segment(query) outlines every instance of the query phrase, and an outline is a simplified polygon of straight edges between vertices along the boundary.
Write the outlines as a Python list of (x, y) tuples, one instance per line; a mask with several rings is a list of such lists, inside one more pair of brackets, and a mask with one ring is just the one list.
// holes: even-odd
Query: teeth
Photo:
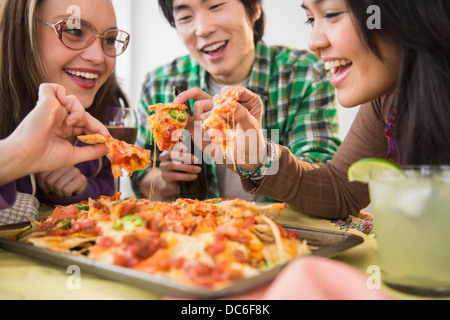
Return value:
[(330, 70), (336, 67), (343, 66), (351, 63), (351, 61), (344, 59), (340, 59), (333, 61), (329, 61), (325, 63), (325, 68), (326, 70)]
[(203, 50), (203, 51), (208, 52), (214, 51), (223, 46), (226, 44), (226, 41), (221, 41), (223, 42), (219, 42), (210, 46), (205, 47)]
[(65, 71), (70, 74), (75, 75), (79, 77), (82, 77), (88, 79), (96, 79), (98, 78), (98, 74), (96, 74), (84, 72), (77, 71), (71, 70), (66, 69)]

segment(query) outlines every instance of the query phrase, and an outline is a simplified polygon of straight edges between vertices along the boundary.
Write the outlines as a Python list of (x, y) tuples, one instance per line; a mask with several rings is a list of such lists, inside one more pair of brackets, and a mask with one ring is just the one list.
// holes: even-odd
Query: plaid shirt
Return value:
[[(321, 61), (310, 52), (278, 46), (268, 46), (260, 41), (256, 46), (256, 56), (247, 86), (249, 90), (258, 94), (263, 102), (262, 128), (270, 133), (272, 129), (278, 130), (278, 139), (267, 136), (279, 144), (286, 146), (300, 159), (313, 163), (326, 161), (332, 158), (340, 143), (338, 135), (338, 123), (334, 89), (330, 84), (328, 76)], [(146, 121), (149, 115), (148, 106), (157, 103), (168, 103), (174, 100), (173, 86), (198, 87), (208, 93), (207, 80), (207, 73), (191, 56), (187, 55), (175, 60), (169, 64), (159, 67), (147, 75), (143, 88), (139, 112), (140, 122), (137, 144), (143, 148), (153, 150), (152, 143)], [(133, 186), (137, 193), (137, 182), (148, 172), (150, 168), (133, 175)], [(214, 177), (210, 197), (218, 197), (217, 182)]]

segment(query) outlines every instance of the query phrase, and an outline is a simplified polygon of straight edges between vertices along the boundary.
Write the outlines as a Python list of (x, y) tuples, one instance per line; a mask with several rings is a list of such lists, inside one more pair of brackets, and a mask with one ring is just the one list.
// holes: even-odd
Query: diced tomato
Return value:
[(212, 267), (200, 262), (194, 264), (184, 265), (183, 267), (183, 271), (186, 277), (191, 280), (195, 284), (201, 286), (209, 287), (215, 284), (220, 278), (220, 273), (213, 269)]
[(124, 241), (119, 248), (116, 253), (114, 263), (121, 266), (132, 267), (141, 261), (149, 257), (159, 248), (160, 244), (160, 239), (150, 237), (144, 240), (141, 240), (133, 235), (131, 235), (126, 237)]
[(292, 230), (288, 230), (286, 231), (288, 238), (293, 239), (300, 239), (298, 234), (294, 231)]
[(240, 234), (240, 233), (239, 229), (235, 226), (229, 223), (228, 224), (222, 225), (217, 229), (217, 233), (222, 234), (227, 237), (230, 238), (238, 238)]
[(136, 204), (137, 203), (129, 202), (124, 202), (120, 204), (120, 217), (124, 217), (125, 216), (134, 214), (134, 213), (139, 211), (139, 209)]
[(221, 234), (230, 239), (245, 244), (249, 242), (250, 238), (244, 233), (242, 233), (243, 227), (245, 220), (241, 219), (233, 219), (226, 224), (221, 226), (217, 229), (217, 234)]
[(205, 247), (205, 252), (212, 256), (213, 256), (222, 252), (225, 250), (225, 243), (222, 241), (218, 242), (212, 243)]
[(185, 258), (181, 257), (181, 258), (176, 259), (171, 262), (171, 265), (172, 267), (177, 269), (182, 267), (185, 261), (186, 261)]
[(80, 232), (87, 235), (98, 235), (97, 229), (96, 226), (96, 222), (90, 219), (85, 219), (81, 220), (72, 220), (71, 223), (71, 231), (74, 233)]
[(75, 219), (79, 217), (79, 212), (77, 208), (73, 205), (70, 205), (66, 207), (57, 206), (54, 211), (52, 215), (53, 218), (52, 223), (56, 224), (57, 223), (63, 220), (68, 220)]
[(201, 286), (210, 287), (216, 284), (221, 281), (226, 281), (231, 279), (243, 277), (239, 272), (229, 272), (225, 271), (225, 263), (215, 267), (213, 267), (197, 261), (196, 263), (192, 264), (183, 264), (183, 272), (186, 277), (195, 284)]
[(114, 245), (116, 245), (115, 244), (114, 240), (108, 237), (103, 237), (95, 244), (98, 246), (106, 247), (110, 247)]
[(169, 250), (157, 250), (153, 255), (137, 264), (134, 269), (150, 273), (153, 273), (157, 271), (165, 271), (170, 270), (171, 266), (171, 254)]

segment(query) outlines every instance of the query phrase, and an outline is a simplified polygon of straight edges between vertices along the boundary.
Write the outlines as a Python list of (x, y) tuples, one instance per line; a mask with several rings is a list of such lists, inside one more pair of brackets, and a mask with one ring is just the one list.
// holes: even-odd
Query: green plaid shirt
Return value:
[[(272, 128), (278, 130), (278, 143), (288, 147), (298, 158), (312, 163), (325, 162), (332, 158), (340, 143), (338, 135), (338, 123), (334, 89), (330, 84), (328, 76), (321, 61), (310, 52), (278, 46), (268, 46), (260, 41), (256, 46), (256, 54), (254, 64), (246, 87), (259, 95), (263, 103), (262, 127), (270, 133)], [(146, 120), (150, 114), (147, 106), (158, 103), (168, 103), (174, 100), (173, 86), (199, 87), (207, 93), (207, 73), (191, 56), (187, 55), (176, 59), (172, 63), (159, 67), (147, 75), (143, 88), (139, 113), (139, 126), (137, 145), (146, 149), (153, 150), (152, 142), (148, 130)], [(132, 177), (134, 191), (138, 192), (137, 184), (150, 168), (140, 171)], [(217, 182), (214, 176), (210, 197), (218, 197)]]

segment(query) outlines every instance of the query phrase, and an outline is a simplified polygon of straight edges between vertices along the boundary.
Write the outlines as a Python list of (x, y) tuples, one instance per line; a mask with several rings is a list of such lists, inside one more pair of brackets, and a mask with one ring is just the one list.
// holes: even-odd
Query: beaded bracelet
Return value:
[(266, 155), (260, 166), (256, 169), (252, 171), (246, 171), (241, 168), (237, 166), (237, 169), (240, 175), (241, 179), (253, 179), (257, 177), (263, 176), (266, 172), (272, 165), (275, 159), (276, 153), (275, 148), (270, 140), (267, 139), (265, 140), (266, 144), (267, 153)]

